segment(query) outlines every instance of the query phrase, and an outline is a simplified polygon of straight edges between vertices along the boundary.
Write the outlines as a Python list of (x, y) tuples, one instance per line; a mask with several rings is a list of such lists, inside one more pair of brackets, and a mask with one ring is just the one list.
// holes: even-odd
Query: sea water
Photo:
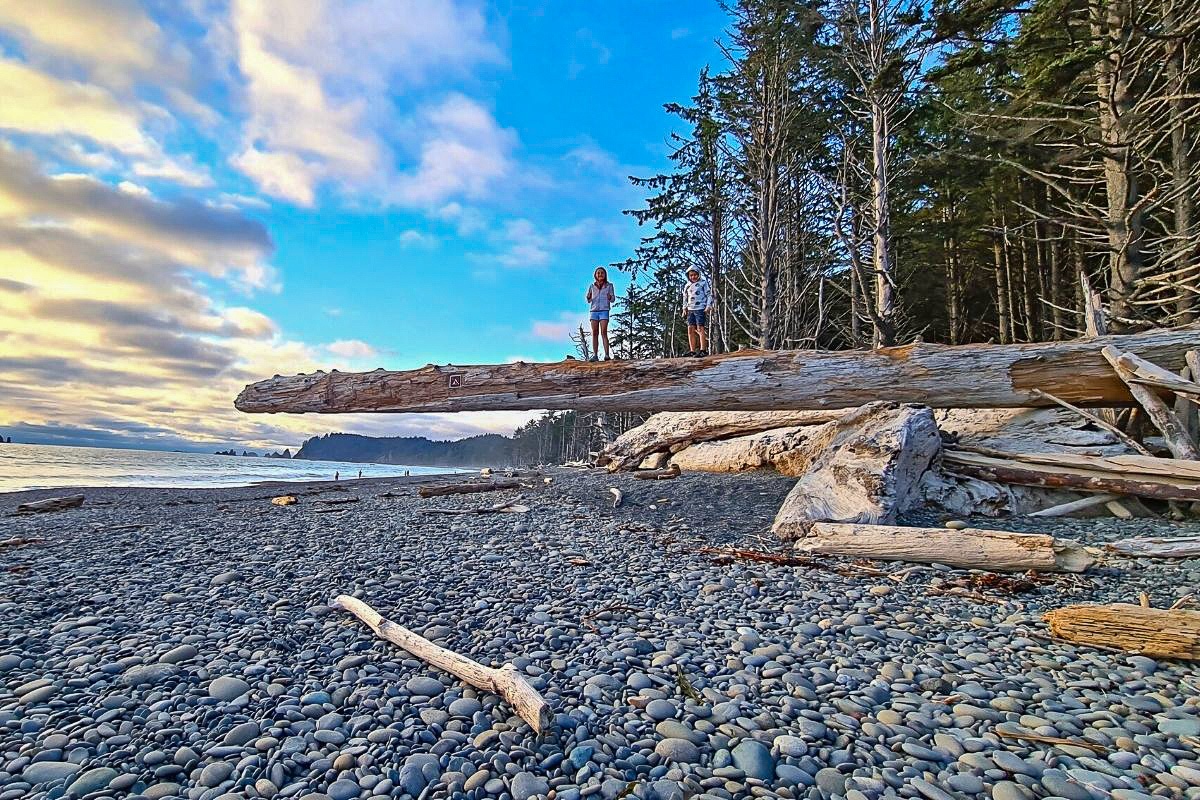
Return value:
[(246, 486), (265, 481), (300, 481), (333, 480), (337, 472), (343, 480), (357, 477), (360, 469), (364, 478), (401, 476), (407, 471), (414, 475), (459, 472), (464, 470), (448, 467), (429, 467), (215, 455), (211, 454), (45, 445), (1, 444), (0, 449), (0, 491), (86, 486), (91, 487), (162, 487), (166, 488)]

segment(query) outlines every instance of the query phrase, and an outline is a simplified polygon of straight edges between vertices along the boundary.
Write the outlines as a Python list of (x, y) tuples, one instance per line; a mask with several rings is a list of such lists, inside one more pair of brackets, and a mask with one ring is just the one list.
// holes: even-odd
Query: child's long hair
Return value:
[(594, 272), (593, 278), (598, 281), (598, 285), (604, 286), (608, 281), (607, 269), (603, 267), (597, 267)]

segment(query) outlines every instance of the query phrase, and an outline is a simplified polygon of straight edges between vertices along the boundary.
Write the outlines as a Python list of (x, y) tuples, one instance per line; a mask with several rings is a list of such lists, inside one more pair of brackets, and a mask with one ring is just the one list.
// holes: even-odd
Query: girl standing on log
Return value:
[(585, 298), (590, 307), (590, 317), (592, 333), (592, 352), (589, 360), (593, 362), (599, 361), (599, 341), (602, 337), (605, 353), (605, 360), (612, 360), (608, 331), (609, 318), (612, 305), (616, 298), (614, 285), (608, 280), (606, 268), (599, 267), (594, 270), (594, 282), (588, 286)]

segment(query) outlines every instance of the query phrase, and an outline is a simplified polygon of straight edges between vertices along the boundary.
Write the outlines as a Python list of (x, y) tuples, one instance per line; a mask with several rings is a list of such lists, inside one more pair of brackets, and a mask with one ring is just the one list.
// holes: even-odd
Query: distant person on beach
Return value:
[(358, 473), (358, 478), (361, 479), (362, 477), (362, 470), (359, 470)]
[(585, 298), (589, 304), (592, 335), (592, 352), (589, 360), (593, 362), (599, 361), (599, 341), (602, 337), (606, 360), (611, 360), (611, 349), (608, 334), (608, 327), (611, 308), (616, 298), (614, 285), (608, 280), (606, 268), (598, 267), (594, 272), (594, 282), (588, 286)]
[(683, 310), (682, 316), (687, 321), (690, 351), (684, 355), (688, 357), (700, 357), (708, 355), (707, 317), (712, 305), (713, 298), (709, 282), (703, 278), (699, 270), (693, 267), (688, 269), (686, 274), (687, 280), (682, 290)]
[(339, 471), (335, 471), (335, 481), (341, 480), (340, 479), (340, 473)]

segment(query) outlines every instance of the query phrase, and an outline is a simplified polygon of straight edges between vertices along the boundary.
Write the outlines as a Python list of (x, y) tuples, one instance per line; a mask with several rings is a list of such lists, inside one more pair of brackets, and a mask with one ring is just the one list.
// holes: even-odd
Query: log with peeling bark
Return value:
[(550, 706), (514, 666), (508, 665), (501, 668), (490, 668), (462, 655), (437, 645), (402, 626), (383, 617), (366, 603), (347, 595), (341, 595), (330, 602), (330, 607), (349, 612), (361, 620), (379, 636), (395, 644), (429, 664), (450, 673), (476, 689), (499, 694), (536, 733), (540, 734), (549, 727), (551, 719)]
[(1106, 605), (1073, 605), (1048, 612), (1044, 617), (1053, 635), (1073, 643), (1115, 649), (1157, 658), (1188, 660), (1200, 660), (1200, 612), (1177, 609), (1171, 610), (1150, 608), (1131, 604), (1110, 604)]
[(423, 486), (418, 489), (418, 495), (422, 498), (426, 498), (450, 495), (479, 493), (522, 488), (522, 484), (517, 481), (490, 481), (484, 482), (445, 485)]
[(1007, 532), (979, 529), (915, 528), (880, 525), (817, 523), (811, 527), (809, 535), (796, 541), (795, 550), (805, 553), (921, 563), (939, 563), (962, 568), (1007, 572), (1041, 571), (1054, 572), (1082, 572), (1095, 564), (1095, 558), (1081, 544), (1044, 534)]
[(1083, 340), (1009, 345), (980, 344), (949, 346), (921, 343), (872, 351), (805, 351), (739, 352), (705, 358), (464, 366), (429, 366), (412, 371), (335, 372), (272, 378), (246, 387), (234, 403), (240, 411), (259, 413), (439, 412), (477, 410), (694, 411), (713, 409), (743, 411), (851, 408), (881, 398), (940, 407), (1014, 407), (1047, 405), (1032, 392), (1038, 387), (1077, 405), (1130, 404), (1130, 391), (1106, 363), (1099, 350), (1106, 345), (1142, 356), (1166, 368), (1180, 369), (1186, 350), (1200, 346), (1200, 327), (1192, 327)]
[(1178, 459), (1200, 460), (1200, 449), (1191, 441), (1181, 420), (1159, 395), (1137, 380), (1138, 376), (1128, 364), (1132, 363), (1136, 366), (1139, 363), (1131, 353), (1120, 351), (1112, 345), (1107, 345), (1102, 350), (1102, 354), (1111, 365), (1117, 374), (1127, 385), (1130, 392), (1145, 411), (1147, 415), (1162, 434), (1173, 456)]
[(26, 514), (47, 513), (81, 507), (85, 500), (85, 496), (81, 494), (69, 496), (50, 498), (36, 501), (32, 501), (18, 505), (15, 510), (15, 514)]
[(623, 433), (601, 453), (598, 464), (607, 466), (612, 471), (637, 468), (648, 456), (660, 453), (675, 454), (701, 443), (722, 441), (778, 429), (817, 425), (835, 420), (844, 414), (839, 410), (829, 411), (779, 411), (739, 412), (718, 411), (696, 412), (665, 412), (653, 415), (642, 424)]
[(642, 470), (632, 473), (633, 477), (640, 480), (668, 480), (676, 478), (680, 476), (682, 470), (677, 466), (673, 465), (665, 469), (651, 470)]
[(837, 422), (827, 424), (801, 448), (788, 453), (793, 462), (785, 467), (789, 474), (802, 475), (775, 516), (772, 531), (782, 539), (793, 539), (805, 534), (814, 522), (893, 523), (899, 514), (921, 502), (920, 479), (941, 449), (941, 437), (929, 407), (874, 402), (849, 412)]
[[(1200, 479), (1188, 469), (1172, 470), (1171, 467), (1188, 464), (1194, 468), (1196, 462), (1135, 456), (1103, 457), (1067, 456), (1060, 454), (1011, 454), (1001, 457), (959, 450), (948, 450), (943, 452), (943, 465), (951, 471), (993, 482), (1135, 496), (1164, 500), (1200, 501)], [(1154, 470), (1149, 465), (1150, 461), (1162, 464), (1162, 469)], [(1051, 461), (1057, 456), (1059, 463)]]
[(1109, 543), (1106, 547), (1111, 551), (1133, 557), (1162, 558), (1200, 558), (1200, 537), (1147, 537), (1122, 540)]

